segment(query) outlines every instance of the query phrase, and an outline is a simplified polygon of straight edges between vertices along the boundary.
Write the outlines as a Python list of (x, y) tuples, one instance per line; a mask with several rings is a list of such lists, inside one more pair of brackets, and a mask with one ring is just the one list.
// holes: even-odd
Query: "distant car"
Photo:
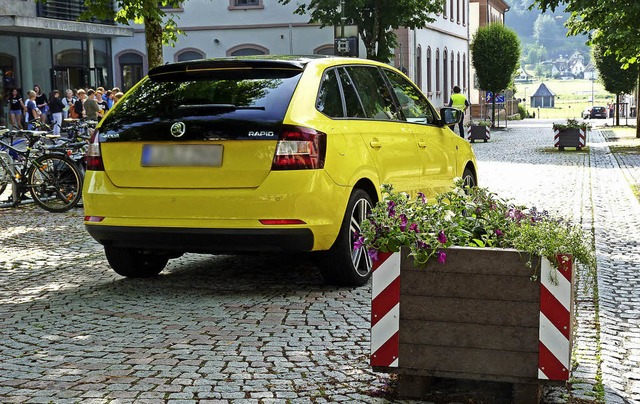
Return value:
[(593, 119), (597, 118), (606, 119), (607, 117), (607, 109), (603, 106), (592, 106), (594, 107), (589, 107), (584, 110), (582, 116), (585, 119)]
[(476, 183), (476, 161), (470, 144), (448, 128), (460, 120), (459, 110), (446, 107), (437, 112), (423, 93), (401, 72), (383, 63), (352, 58), (261, 57), (216, 59), (176, 63), (155, 67), (106, 114), (92, 138), (84, 197), (85, 225), (90, 234), (104, 246), (108, 262), (118, 274), (129, 277), (157, 276), (169, 260), (185, 252), (208, 253), (258, 251), (281, 251), (284, 255), (298, 251), (322, 251), (322, 272), (328, 284), (365, 285), (371, 273), (371, 258), (357, 242), (360, 227), (374, 203), (381, 199), (380, 184), (392, 184), (394, 189), (416, 196), (420, 191), (430, 198), (450, 188), (457, 176), (473, 187)]

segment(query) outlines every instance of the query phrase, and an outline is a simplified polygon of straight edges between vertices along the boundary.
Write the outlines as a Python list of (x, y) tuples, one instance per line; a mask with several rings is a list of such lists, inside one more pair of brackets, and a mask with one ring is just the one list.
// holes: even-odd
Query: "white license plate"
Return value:
[(223, 145), (143, 145), (141, 161), (141, 166), (148, 167), (179, 166), (188, 167), (219, 167), (222, 165)]

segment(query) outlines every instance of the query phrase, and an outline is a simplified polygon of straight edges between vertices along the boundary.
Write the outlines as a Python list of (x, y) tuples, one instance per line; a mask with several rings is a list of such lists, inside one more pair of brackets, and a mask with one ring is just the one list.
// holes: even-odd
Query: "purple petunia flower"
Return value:
[(388, 216), (391, 217), (395, 217), (395, 209), (396, 203), (393, 201), (388, 201), (387, 206)]
[(447, 238), (444, 232), (444, 231), (441, 230), (438, 235), (437, 238), (438, 242), (442, 244), (444, 244), (447, 242)]
[(374, 261), (378, 260), (378, 250), (374, 249), (368, 249), (367, 253), (370, 258)]
[(441, 264), (445, 264), (446, 260), (446, 253), (442, 251), (438, 251), (436, 254), (438, 262)]
[(419, 191), (418, 196), (423, 204), (426, 203), (426, 197), (424, 193), (420, 192)]
[(504, 232), (499, 229), (497, 229), (496, 228), (495, 233), (497, 237), (502, 237), (504, 234)]
[(415, 233), (419, 233), (418, 225), (416, 223), (412, 223), (409, 227), (409, 228), (410, 231), (414, 231)]
[(364, 238), (362, 237), (358, 237), (356, 241), (354, 243), (354, 250), (358, 250), (363, 246), (364, 242)]
[(403, 233), (405, 231), (408, 223), (407, 215), (403, 214), (400, 217), (401, 222), (400, 225), (400, 229)]

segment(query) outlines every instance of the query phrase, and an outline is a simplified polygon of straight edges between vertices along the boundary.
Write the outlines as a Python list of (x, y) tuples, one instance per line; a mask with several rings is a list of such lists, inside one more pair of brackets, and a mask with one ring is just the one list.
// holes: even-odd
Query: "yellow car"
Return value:
[(233, 253), (263, 251), (324, 251), (321, 270), (327, 283), (356, 286), (365, 284), (370, 276), (371, 262), (365, 251), (354, 246), (360, 226), (373, 204), (380, 199), (380, 184), (388, 183), (412, 195), (422, 192), (429, 197), (449, 188), (457, 176), (474, 186), (477, 182), (475, 157), (469, 144), (447, 128), (461, 119), (458, 109), (442, 108), (439, 114), (415, 85), (397, 69), (371, 60), (330, 57), (260, 57), (211, 59), (170, 64), (154, 68), (108, 112), (93, 135), (87, 157), (87, 170), (83, 192), (86, 230), (103, 246), (110, 265), (118, 274), (129, 277), (147, 277), (159, 274), (170, 259), (185, 253)]

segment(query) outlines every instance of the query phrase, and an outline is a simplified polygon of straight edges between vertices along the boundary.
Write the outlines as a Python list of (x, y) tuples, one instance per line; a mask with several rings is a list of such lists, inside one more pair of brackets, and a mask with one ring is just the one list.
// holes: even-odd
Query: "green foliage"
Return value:
[(527, 118), (527, 111), (524, 105), (520, 104), (518, 106), (518, 112), (521, 120)]
[(634, 91), (635, 85), (638, 79), (639, 71), (637, 64), (629, 65), (627, 69), (623, 69), (615, 54), (610, 52), (601, 44), (594, 45), (593, 54), (596, 66), (600, 74), (600, 78), (604, 84), (606, 90), (614, 94), (631, 93)]
[(593, 273), (596, 264), (593, 249), (582, 229), (564, 220), (552, 217), (548, 212), (515, 205), (499, 197), (485, 188), (466, 188), (461, 180), (457, 180), (453, 189), (436, 197), (434, 203), (428, 203), (422, 194), (412, 201), (405, 193), (395, 193), (390, 185), (383, 185), (382, 190), (383, 199), (375, 205), (368, 220), (363, 225), (362, 233), (357, 243), (369, 251), (369, 255), (374, 256), (380, 251), (398, 251), (401, 246), (408, 246), (417, 264), (424, 263), (435, 256), (441, 264), (446, 261), (446, 255), (441, 249), (452, 246), (511, 248), (547, 258), (555, 264), (557, 254), (571, 254), (575, 260), (585, 265)]
[(560, 130), (560, 131), (568, 129), (580, 129), (585, 131), (589, 129), (590, 127), (589, 123), (584, 122), (580, 122), (574, 119), (567, 119), (566, 123), (563, 124), (559, 123), (553, 123), (553, 130)]
[(470, 120), (464, 124), (465, 127), (476, 126), (483, 126), (488, 127), (492, 125), (491, 121), (480, 120), (474, 121), (475, 120)]
[[(397, 43), (397, 39), (393, 30), (402, 27), (414, 29), (423, 27), (427, 24), (434, 21), (434, 15), (441, 12), (443, 7), (443, 0), (346, 0), (344, 14), (346, 25), (357, 25), (360, 36), (366, 46), (367, 58), (387, 62), (392, 59)], [(297, 2), (296, 14), (303, 15), (309, 13), (312, 21), (320, 23), (323, 27), (328, 26), (341, 26), (341, 16), (339, 10), (340, 0), (310, 0)], [(289, 4), (292, 0), (277, 0), (283, 4)]]

